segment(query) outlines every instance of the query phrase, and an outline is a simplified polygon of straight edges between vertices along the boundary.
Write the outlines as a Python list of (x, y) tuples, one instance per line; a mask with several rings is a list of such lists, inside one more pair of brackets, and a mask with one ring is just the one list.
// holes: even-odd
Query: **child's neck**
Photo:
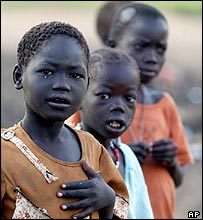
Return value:
[(156, 103), (161, 99), (162, 99), (163, 95), (163, 92), (161, 91), (156, 90), (152, 88), (151, 88), (145, 84), (141, 84), (141, 85), (138, 91), (138, 96), (137, 103), (145, 105), (152, 105)]
[(110, 143), (112, 140), (113, 139), (106, 139), (102, 136), (96, 132), (88, 131), (89, 132), (104, 146), (107, 150), (108, 151), (110, 151), (111, 150)]
[(63, 122), (48, 122), (48, 121), (44, 119), (43, 121), (42, 117), (40, 120), (38, 117), (34, 117), (26, 115), (23, 119), (22, 122), (22, 126), (27, 133), (32, 137), (35, 139), (35, 138), (39, 139), (37, 138), (43, 139), (44, 137), (52, 139), (57, 138), (59, 135), (63, 126)]
[(140, 104), (146, 104), (145, 101), (146, 96), (145, 85), (143, 84), (141, 84), (138, 91), (138, 97), (137, 102)]
[(83, 122), (81, 122), (81, 129), (85, 131), (87, 131), (93, 135), (109, 152), (110, 147), (110, 143), (112, 139), (107, 139), (101, 135), (96, 131), (88, 126)]

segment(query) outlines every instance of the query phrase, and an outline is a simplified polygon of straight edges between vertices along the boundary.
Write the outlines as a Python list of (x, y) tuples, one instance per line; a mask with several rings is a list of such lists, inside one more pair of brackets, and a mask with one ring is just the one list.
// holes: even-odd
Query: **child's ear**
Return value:
[(19, 90), (23, 88), (22, 83), (22, 77), (23, 71), (21, 66), (17, 64), (16, 64), (13, 71), (13, 79), (15, 86), (16, 89)]
[(90, 82), (90, 76), (88, 76), (88, 78), (87, 89), (88, 89)]

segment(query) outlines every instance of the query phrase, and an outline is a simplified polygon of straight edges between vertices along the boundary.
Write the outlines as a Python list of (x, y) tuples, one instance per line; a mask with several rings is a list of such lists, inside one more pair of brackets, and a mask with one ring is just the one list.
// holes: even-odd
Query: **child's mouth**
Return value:
[(111, 120), (107, 122), (107, 127), (108, 131), (112, 132), (110, 133), (119, 132), (119, 133), (123, 132), (124, 128), (125, 130), (125, 125), (124, 121), (120, 120)]
[(109, 127), (116, 128), (121, 128), (121, 126), (122, 126), (120, 122), (116, 121), (111, 121), (109, 125), (111, 126)]
[(141, 73), (143, 75), (152, 77), (156, 76), (156, 72), (154, 71), (146, 71), (142, 70)]
[(70, 104), (70, 102), (66, 99), (58, 97), (54, 98), (50, 98), (48, 101), (49, 105), (50, 105), (55, 108), (63, 108), (63, 109), (68, 107)]
[(56, 103), (67, 104), (67, 101), (64, 99), (57, 98), (53, 99), (53, 103), (54, 102)]

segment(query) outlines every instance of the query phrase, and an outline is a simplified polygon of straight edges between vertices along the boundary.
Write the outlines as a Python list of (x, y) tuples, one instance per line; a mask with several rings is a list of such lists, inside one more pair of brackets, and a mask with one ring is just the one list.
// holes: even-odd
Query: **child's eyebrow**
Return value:
[(138, 40), (142, 41), (146, 43), (150, 43), (150, 40), (145, 38), (146, 37), (140, 36), (136, 36), (136, 40)]
[(111, 84), (113, 83), (103, 82), (105, 83), (100, 83), (100, 85), (99, 86), (104, 88), (111, 89), (114, 85)]
[(49, 65), (53, 65), (53, 66), (57, 65), (53, 63), (48, 61), (42, 61), (44, 62), (40, 62), (39, 65), (44, 66)]
[[(48, 66), (46, 65), (50, 66), (57, 67), (61, 64), (51, 61), (46, 60), (44, 61), (40, 63), (39, 62), (39, 66)], [(76, 69), (80, 69), (85, 70), (84, 66), (79, 64), (75, 64), (77, 65), (68, 65), (68, 69), (69, 68), (73, 70)]]
[[(142, 41), (140, 42), (144, 43), (148, 44), (152, 42), (150, 40), (145, 38), (141, 36), (137, 36), (135, 42), (133, 39), (132, 44), (137, 41)], [(161, 41), (160, 40), (160, 45), (165, 46), (167, 46), (167, 41), (165, 40)]]

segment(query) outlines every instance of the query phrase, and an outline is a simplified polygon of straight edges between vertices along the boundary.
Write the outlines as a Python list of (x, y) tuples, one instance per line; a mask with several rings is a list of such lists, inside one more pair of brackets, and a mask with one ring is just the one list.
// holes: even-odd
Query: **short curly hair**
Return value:
[(53, 21), (51, 22), (45, 22), (37, 25), (33, 27), (28, 31), (26, 32), (20, 41), (18, 45), (17, 52), (18, 64), (25, 67), (27, 66), (33, 56), (41, 50), (44, 42), (53, 36), (58, 35), (65, 35), (75, 39), (81, 47), (86, 58), (87, 62), (87, 66), (88, 66), (89, 58), (89, 48), (87, 43), (82, 33), (76, 28), (69, 24), (64, 23), (64, 22)]
[(136, 82), (135, 86), (137, 90), (138, 89), (140, 85), (140, 72), (136, 61), (126, 53), (123, 51), (119, 49), (115, 48), (111, 48), (105, 47), (106, 48), (99, 49), (91, 53), (89, 63), (89, 68), (90, 79), (92, 80), (96, 80), (99, 75), (102, 74), (102, 71), (105, 71), (105, 67), (106, 65), (110, 65), (112, 64), (117, 65), (119, 64), (131, 66), (134, 71), (136, 75)]

